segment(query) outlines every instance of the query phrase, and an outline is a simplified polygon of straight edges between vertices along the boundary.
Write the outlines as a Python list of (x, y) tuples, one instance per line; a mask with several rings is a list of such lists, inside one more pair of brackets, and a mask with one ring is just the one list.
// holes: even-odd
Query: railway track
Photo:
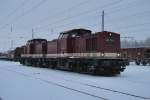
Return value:
[[(63, 80), (70, 82), (71, 82), (83, 85), (90, 87), (99, 89), (107, 91), (121, 94), (133, 97), (147, 100), (150, 100), (150, 98), (138, 95), (126, 92), (124, 92), (112, 89), (106, 88), (99, 86), (94, 85), (81, 82), (73, 81), (75, 80), (67, 79), (63, 78)], [(62, 79), (62, 77), (51, 76), (57, 78)]]
[(9, 69), (4, 69), (3, 67), (3, 69), (8, 71), (17, 73), (17, 74), (21, 75), (35, 79), (37, 79), (43, 82), (54, 85), (60, 87), (70, 90), (76, 92), (89, 96), (102, 100), (108, 100), (108, 99), (103, 97), (92, 94), (81, 90), (72, 88), (61, 84), (57, 83), (47, 80), (37, 77), (34, 77), (30, 75), (20, 72)]
[(133, 94), (125, 92), (123, 92), (111, 89), (105, 88), (98, 86), (88, 84), (82, 83), (83, 84), (87, 86), (90, 86), (91, 87), (100, 89), (113, 92), (122, 94), (134, 97), (142, 99), (150, 100), (150, 98), (145, 97)]
[(97, 98), (103, 100), (109, 100), (107, 98), (101, 97), (90, 93), (86, 92), (76, 89), (65, 86), (51, 81), (46, 80), (39, 78), (39, 80), (44, 81), (44, 82), (52, 84), (63, 88), (68, 89), (72, 91), (78, 92), (83, 94)]
[[(86, 92), (85, 92), (81, 90), (75, 89), (61, 84), (57, 83), (47, 80), (37, 77), (35, 77), (31, 75), (26, 74), (21, 72), (15, 71), (11, 69), (5, 69), (7, 68), (3, 69), (5, 68), (2, 69), (17, 73), (21, 75), (29, 77), (40, 80), (41, 81), (46, 82), (46, 83), (54, 85), (60, 87), (73, 91), (86, 95), (91, 96), (95, 98), (97, 98), (103, 100), (107, 100), (109, 99), (99, 96)], [(63, 80), (75, 83), (86, 86), (93, 88), (107, 91), (111, 92), (125, 95), (130, 96), (132, 97), (141, 99), (146, 100), (150, 100), (150, 98), (138, 95), (132, 94), (133, 93), (124, 92), (112, 89), (102, 87), (94, 85), (81, 82), (79, 82), (72, 80), (63, 78)], [(57, 78), (61, 78), (59, 77), (51, 76), (54, 78), (54, 77)]]
[(75, 82), (82, 85), (89, 86), (90, 87), (99, 89), (107, 91), (121, 94), (133, 97), (147, 100), (150, 100), (150, 98), (146, 97), (133, 94), (126, 92), (124, 92), (112, 89), (102, 87), (98, 86), (85, 83), (81, 82), (77, 82), (72, 80), (65, 79), (63, 80), (69, 81), (75, 83)]

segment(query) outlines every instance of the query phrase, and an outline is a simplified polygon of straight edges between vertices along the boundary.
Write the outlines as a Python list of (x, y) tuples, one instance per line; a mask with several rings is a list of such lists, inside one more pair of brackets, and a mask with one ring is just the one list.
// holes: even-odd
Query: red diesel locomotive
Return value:
[(102, 74), (113, 75), (120, 74), (120, 72), (124, 71), (125, 67), (127, 63), (125, 59), (121, 58), (120, 51), (120, 35), (117, 33), (105, 31), (101, 32), (93, 33), (89, 30), (85, 29), (75, 29), (71, 30), (60, 33), (59, 38), (51, 41), (48, 41), (44, 39), (33, 39), (28, 41), (27, 44), (21, 47), (22, 49), (19, 60), (21, 64), (43, 67), (48, 67), (57, 69), (68, 70), (78, 72), (88, 73), (97, 74)]

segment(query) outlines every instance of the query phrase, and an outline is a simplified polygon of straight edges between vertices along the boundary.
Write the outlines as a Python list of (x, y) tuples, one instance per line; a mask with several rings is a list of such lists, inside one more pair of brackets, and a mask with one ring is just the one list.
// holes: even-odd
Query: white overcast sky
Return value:
[(34, 38), (45, 38), (51, 40), (58, 37), (59, 32), (64, 31), (75, 28), (86, 28), (91, 30), (94, 32), (101, 31), (101, 13), (103, 9), (105, 12), (105, 31), (111, 31), (116, 32), (121, 34), (121, 37), (134, 37), (134, 40), (143, 40), (150, 37), (150, 0), (0, 0), (0, 51), (6, 51), (10, 49), (11, 45), (11, 41), (13, 41), (13, 48), (20, 46), (26, 43), (26, 41), (32, 38), (32, 27), (34, 30)]

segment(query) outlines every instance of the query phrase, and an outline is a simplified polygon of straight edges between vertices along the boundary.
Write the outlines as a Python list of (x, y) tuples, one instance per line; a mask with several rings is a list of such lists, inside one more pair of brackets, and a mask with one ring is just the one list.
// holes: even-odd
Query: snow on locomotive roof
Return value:
[(89, 33), (93, 32), (92, 31), (87, 29), (81, 28), (77, 29), (74, 29), (62, 32), (59, 34), (68, 34), (74, 32), (85, 31)]
[(31, 42), (40, 41), (38, 42), (42, 41), (40, 42), (44, 41), (48, 41), (46, 39), (38, 38), (34, 39), (28, 40), (28, 42)]
[(27, 41), (27, 44), (34, 43), (44, 43), (48, 41), (45, 39), (39, 38), (35, 38), (37, 39), (32, 39)]
[(95, 32), (95, 34), (100, 33), (110, 33), (119, 35), (119, 33), (117, 33), (109, 31), (103, 31), (101, 32)]

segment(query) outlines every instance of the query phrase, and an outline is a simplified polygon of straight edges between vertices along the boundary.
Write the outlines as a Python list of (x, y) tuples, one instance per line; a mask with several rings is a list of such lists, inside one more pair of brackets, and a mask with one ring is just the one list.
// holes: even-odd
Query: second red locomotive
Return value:
[(60, 33), (59, 38), (51, 41), (48, 41), (44, 39), (35, 39), (29, 40), (25, 46), (22, 46), (22, 51), (21, 56), (19, 60), (22, 64), (37, 66), (48, 67), (58, 69), (69, 70), (79, 72), (89, 73), (98, 74), (106, 74), (113, 75), (120, 74), (120, 72), (124, 71), (126, 64), (127, 64), (125, 59), (121, 58), (120, 51), (120, 35), (117, 33), (105, 31), (101, 32), (98, 32), (93, 34), (90, 30), (84, 29), (75, 29), (71, 30)]

